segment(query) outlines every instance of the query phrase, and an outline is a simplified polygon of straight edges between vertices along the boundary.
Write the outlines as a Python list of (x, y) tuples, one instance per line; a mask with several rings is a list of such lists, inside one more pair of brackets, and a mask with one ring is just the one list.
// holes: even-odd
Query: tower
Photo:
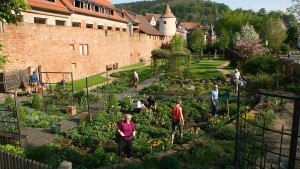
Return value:
[(159, 31), (164, 35), (171, 36), (175, 35), (176, 31), (176, 18), (173, 14), (168, 4), (165, 11), (165, 13), (160, 17), (159, 24)]

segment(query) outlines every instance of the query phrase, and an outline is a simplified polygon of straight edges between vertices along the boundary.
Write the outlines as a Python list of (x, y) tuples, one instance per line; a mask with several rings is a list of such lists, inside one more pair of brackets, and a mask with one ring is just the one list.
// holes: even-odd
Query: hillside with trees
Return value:
[(169, 4), (172, 11), (177, 18), (178, 22), (200, 22), (205, 25), (207, 25), (213, 22), (218, 18), (224, 13), (231, 10), (227, 5), (208, 1), (204, 0), (157, 0), (155, 1), (142, 1), (127, 3), (115, 4), (115, 7), (128, 10), (139, 14), (152, 13), (163, 14), (165, 10), (166, 5)]

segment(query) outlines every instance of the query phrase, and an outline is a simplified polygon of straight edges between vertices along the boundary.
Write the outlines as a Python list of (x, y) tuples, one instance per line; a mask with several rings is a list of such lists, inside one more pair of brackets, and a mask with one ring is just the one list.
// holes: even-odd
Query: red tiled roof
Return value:
[(192, 22), (183, 22), (181, 23), (184, 28), (188, 30), (195, 29), (199, 27), (200, 27), (202, 26), (198, 23)]
[(32, 7), (41, 8), (55, 11), (71, 13), (68, 9), (61, 1), (62, 0), (56, 0), (55, 2), (51, 2), (43, 0), (27, 0), (29, 5)]
[(147, 15), (143, 17), (150, 23), (152, 19), (154, 16), (150, 15)]
[(162, 15), (160, 14), (149, 13), (145, 13), (145, 16), (151, 16), (155, 17), (155, 18), (157, 22)]
[(127, 15), (129, 19), (136, 23), (140, 23), (139, 19), (138, 21), (137, 18), (134, 18), (133, 14), (134, 15), (138, 16), (137, 15), (137, 14), (131, 12), (124, 9), (122, 9), (122, 13), (123, 12)]
[(96, 4), (101, 4), (108, 7), (115, 8), (113, 4), (109, 2), (111, 1), (108, 0), (94, 0), (94, 2), (98, 3)]
[(151, 25), (150, 24), (144, 17), (145, 16), (140, 15), (137, 15), (137, 19), (141, 22), (139, 26), (140, 31), (141, 31), (149, 35), (163, 35), (158, 31)]
[[(75, 7), (71, 1), (72, 0), (62, 0), (68, 7), (76, 13), (80, 13), (90, 15), (97, 17), (106, 18), (114, 20), (122, 21), (127, 23), (128, 21), (124, 18), (121, 17), (117, 11), (118, 10), (115, 10), (114, 15), (110, 15), (105, 13), (98, 12), (91, 10), (87, 10), (89, 9)], [(96, 4), (101, 3), (102, 5), (106, 4), (110, 4), (113, 6), (105, 6), (114, 9), (116, 8), (109, 2), (110, 1), (105, 0), (95, 0)]]

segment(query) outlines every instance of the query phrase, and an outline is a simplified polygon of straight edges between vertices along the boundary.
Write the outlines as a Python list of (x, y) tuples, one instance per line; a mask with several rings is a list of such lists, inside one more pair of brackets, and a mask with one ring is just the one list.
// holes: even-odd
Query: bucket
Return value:
[(60, 134), (60, 132), (61, 124), (54, 124), (51, 126), (52, 134)]

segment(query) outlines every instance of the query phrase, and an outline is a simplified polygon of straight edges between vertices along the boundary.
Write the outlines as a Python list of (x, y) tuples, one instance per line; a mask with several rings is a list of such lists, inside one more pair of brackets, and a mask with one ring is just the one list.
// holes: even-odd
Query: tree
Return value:
[(0, 41), (0, 70), (3, 70), (4, 68), (4, 66), (8, 59), (7, 60), (7, 55), (3, 54), (2, 51), (3, 46)]
[(290, 0), (294, 3), (290, 8), (289, 6), (288, 11), (294, 14), (299, 17), (300, 15), (300, 9), (299, 11), (300, 5), (300, 0)]
[(236, 53), (243, 63), (247, 61), (251, 56), (265, 53), (266, 51), (266, 49), (262, 46), (261, 41), (259, 38), (259, 36), (256, 32), (253, 26), (248, 23), (246, 25), (242, 26), (241, 31), (240, 33), (237, 33), (236, 42), (234, 50), (234, 53)]
[(205, 43), (204, 31), (203, 33), (202, 29), (198, 28), (196, 29), (191, 33), (190, 38), (190, 43), (191, 49), (195, 52), (199, 54), (199, 58), (201, 54), (204, 49), (206, 44)]
[(29, 9), (31, 8), (27, 5), (25, 0), (1, 0), (0, 9), (0, 21), (2, 22), (13, 23), (17, 23), (16, 16), (17, 15), (21, 14), (20, 11), (20, 9), (25, 9), (23, 10)]
[(171, 40), (172, 49), (173, 51), (180, 50), (186, 47), (186, 42), (184, 38), (180, 35), (177, 35), (177, 34), (173, 36)]
[(279, 50), (282, 44), (286, 38), (286, 30), (284, 29), (284, 25), (281, 19), (276, 18), (272, 17), (268, 17), (264, 22), (263, 25), (263, 29), (261, 30), (261, 34), (267, 41), (268, 39), (268, 47), (275, 53), (277, 53)]
[(223, 53), (223, 57), (224, 57), (224, 53), (225, 49), (227, 49), (230, 42), (230, 36), (228, 32), (223, 29), (222, 29), (219, 34), (219, 41), (218, 43), (221, 50), (222, 48)]

